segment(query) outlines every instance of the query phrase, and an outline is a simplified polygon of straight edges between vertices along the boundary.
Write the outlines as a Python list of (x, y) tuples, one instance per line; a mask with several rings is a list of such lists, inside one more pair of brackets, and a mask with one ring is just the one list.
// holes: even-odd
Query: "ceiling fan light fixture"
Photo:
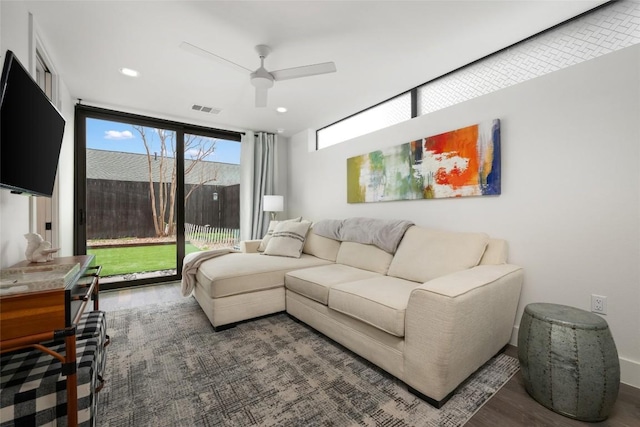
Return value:
[[(264, 66), (265, 59), (271, 52), (271, 48), (266, 45), (257, 45), (255, 48), (260, 60), (260, 67), (253, 72), (249, 69), (234, 62), (201, 48), (184, 41), (180, 45), (181, 48), (197, 55), (222, 61), (226, 63), (234, 65), (238, 68), (250, 72), (250, 84), (255, 87), (255, 106), (259, 108), (267, 107), (268, 89), (274, 86), (275, 81), (294, 79), (316, 75), (336, 72), (336, 65), (332, 62), (328, 62), (308, 65), (271, 71), (267, 71)], [(278, 113), (284, 113), (284, 111), (278, 111)]]
[(254, 87), (259, 88), (267, 89), (273, 87), (274, 83), (273, 76), (262, 67), (257, 70), (251, 74), (251, 82)]

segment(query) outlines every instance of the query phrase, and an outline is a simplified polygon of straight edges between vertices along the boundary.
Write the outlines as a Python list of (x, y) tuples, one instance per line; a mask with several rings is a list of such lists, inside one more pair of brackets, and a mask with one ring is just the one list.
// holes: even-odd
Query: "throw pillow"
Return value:
[(282, 222), (277, 224), (264, 252), (265, 255), (283, 256), (288, 257), (300, 258), (305, 241), (311, 222), (307, 221), (299, 222)]
[(258, 247), (257, 252), (263, 252), (266, 248), (268, 243), (271, 238), (277, 224), (284, 222), (300, 222), (303, 217), (294, 218), (280, 221), (276, 220), (272, 220), (269, 225), (268, 230), (266, 234), (263, 238)]

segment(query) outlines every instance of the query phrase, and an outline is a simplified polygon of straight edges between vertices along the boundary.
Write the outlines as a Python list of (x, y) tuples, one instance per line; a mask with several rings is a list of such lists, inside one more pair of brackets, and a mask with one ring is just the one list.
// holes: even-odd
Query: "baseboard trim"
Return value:
[[(640, 361), (637, 361), (619, 357), (621, 376), (621, 383), (637, 388), (640, 388)], [(509, 344), (517, 348), (518, 341), (519, 325), (514, 325)]]
[(509, 343), (511, 345), (515, 347), (517, 347), (518, 342), (519, 325), (514, 325)]
[(620, 358), (621, 382), (630, 386), (640, 389), (640, 362), (624, 358)]

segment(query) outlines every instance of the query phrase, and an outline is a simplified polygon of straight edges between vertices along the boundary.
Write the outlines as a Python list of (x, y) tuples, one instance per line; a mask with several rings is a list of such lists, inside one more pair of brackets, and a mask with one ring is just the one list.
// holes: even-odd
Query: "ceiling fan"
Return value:
[(259, 56), (261, 63), (260, 67), (254, 71), (250, 69), (206, 50), (184, 41), (180, 45), (181, 48), (187, 51), (206, 58), (220, 60), (232, 65), (244, 72), (248, 72), (250, 77), (250, 83), (256, 88), (255, 97), (255, 107), (267, 107), (267, 90), (273, 86), (275, 81), (285, 80), (336, 72), (336, 65), (332, 62), (328, 62), (284, 69), (273, 71), (269, 71), (264, 68), (264, 61), (271, 51), (270, 47), (266, 45), (257, 45), (255, 48)]

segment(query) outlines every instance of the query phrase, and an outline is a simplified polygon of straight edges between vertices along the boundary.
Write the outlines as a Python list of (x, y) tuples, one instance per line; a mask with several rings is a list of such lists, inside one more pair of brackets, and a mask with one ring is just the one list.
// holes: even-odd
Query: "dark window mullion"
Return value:
[(177, 275), (181, 277), (182, 271), (182, 264), (185, 254), (185, 229), (184, 225), (185, 215), (185, 202), (184, 198), (185, 194), (184, 189), (185, 182), (184, 147), (185, 130), (179, 128), (176, 132), (176, 151), (175, 155), (176, 163), (176, 199), (175, 203), (176, 211), (176, 222), (177, 226), (176, 233), (176, 267)]
[(414, 88), (410, 90), (411, 102), (411, 118), (414, 118), (418, 116), (418, 88)]
[(75, 147), (74, 188), (74, 255), (86, 255), (86, 223), (85, 219), (86, 215), (86, 121), (87, 117), (85, 113), (76, 106), (74, 123), (75, 141)]

